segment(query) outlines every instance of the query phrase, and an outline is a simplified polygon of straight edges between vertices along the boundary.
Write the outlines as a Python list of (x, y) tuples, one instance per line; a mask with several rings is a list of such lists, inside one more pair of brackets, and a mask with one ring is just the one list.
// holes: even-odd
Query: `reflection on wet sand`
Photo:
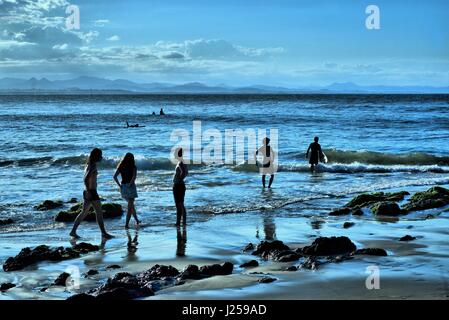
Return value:
[(138, 231), (136, 230), (133, 238), (131, 235), (131, 233), (128, 229), (127, 231), (127, 236), (128, 240), (127, 247), (127, 251), (128, 253), (126, 257), (126, 260), (130, 262), (139, 260), (138, 259), (138, 257), (136, 254), (136, 253), (138, 249), (137, 244), (138, 246)]
[(185, 255), (186, 249), (187, 235), (187, 231), (186, 226), (182, 226), (184, 227), (177, 227), (177, 243), (176, 256), (180, 257), (184, 257)]

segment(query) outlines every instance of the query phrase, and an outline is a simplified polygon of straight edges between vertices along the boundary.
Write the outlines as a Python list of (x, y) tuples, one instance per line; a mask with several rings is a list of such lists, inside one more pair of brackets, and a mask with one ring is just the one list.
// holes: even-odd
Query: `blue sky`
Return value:
[[(70, 78), (85, 75), (113, 78), (123, 78), (140, 82), (180, 82), (198, 81), (210, 84), (247, 85), (252, 84), (280, 85), (293, 87), (326, 85), (335, 82), (353, 82), (364, 85), (424, 85), (449, 86), (449, 0), (381, 1), (347, 0), (307, 1), (295, 0), (259, 1), (247, 0), (207, 1), (111, 0), (107, 1), (25, 0), (0, 0), (0, 77), (46, 77), (50, 79)], [(380, 8), (380, 30), (368, 30), (365, 26), (365, 8), (372, 3)], [(80, 30), (67, 30), (65, 9), (70, 3), (80, 8)]]

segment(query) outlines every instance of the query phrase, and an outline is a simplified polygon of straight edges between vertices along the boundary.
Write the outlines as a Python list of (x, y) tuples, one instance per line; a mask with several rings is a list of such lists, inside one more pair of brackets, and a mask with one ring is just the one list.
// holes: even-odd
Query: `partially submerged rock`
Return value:
[(396, 202), (379, 202), (372, 206), (371, 209), (372, 213), (376, 215), (389, 216), (396, 216), (400, 215), (404, 213)]
[(276, 281), (277, 279), (272, 277), (266, 276), (263, 277), (258, 279), (258, 282), (261, 283), (270, 283)]
[(358, 195), (351, 200), (345, 207), (354, 208), (361, 208), (369, 206), (377, 202), (394, 201), (402, 201), (406, 195), (409, 195), (409, 193), (405, 191), (389, 193), (380, 192), (372, 193), (366, 193)]
[(244, 252), (254, 250), (254, 244), (252, 243), (248, 243), (243, 249), (242, 251)]
[(355, 225), (355, 223), (353, 222), (346, 222), (342, 225), (344, 226), (342, 227), (346, 229), (351, 227)]
[(338, 216), (347, 215), (351, 213), (351, 209), (347, 207), (342, 207), (344, 208), (335, 209), (331, 212), (328, 214), (331, 216)]
[[(82, 203), (78, 203), (70, 208), (69, 210), (65, 211), (61, 211), (55, 216), (55, 221), (60, 222), (73, 222), (80, 213), (81, 213), (83, 205)], [(111, 203), (103, 203), (102, 206), (103, 216), (105, 219), (121, 217), (123, 214), (123, 210), (121, 204)], [(84, 220), (88, 221), (96, 221), (96, 217), (93, 209), (91, 206), (89, 213)]]
[(15, 287), (16, 287), (16, 285), (12, 283), (2, 283), (0, 286), (0, 291), (3, 292)]
[(120, 269), (121, 267), (122, 266), (115, 264), (110, 265), (106, 266), (106, 269)]
[(444, 188), (439, 186), (434, 186), (426, 191), (420, 192), (415, 193), (403, 207), (404, 211), (416, 211), (437, 208), (443, 207), (449, 204), (449, 189)]
[(255, 260), (251, 260), (249, 261), (244, 263), (239, 266), (243, 268), (255, 267), (259, 266), (259, 263)]
[(14, 220), (10, 218), (6, 219), (0, 219), (0, 226), (2, 226), (12, 224), (14, 223)]
[(282, 242), (283, 241), (276, 240), (274, 241), (263, 241), (258, 244), (255, 251), (251, 253), (253, 254), (251, 255), (260, 255), (260, 256), (269, 254), (271, 252), (276, 250), (280, 251), (289, 250), (291, 249)]
[(172, 266), (160, 265), (155, 265), (149, 269), (136, 275), (126, 272), (120, 272), (111, 277), (102, 285), (85, 293), (77, 294), (67, 299), (71, 301), (108, 300), (126, 300), (146, 297), (154, 295), (155, 292), (168, 287), (185, 284), (184, 279), (200, 279), (218, 275), (226, 275), (232, 273), (233, 267), (232, 263), (226, 262), (222, 264), (216, 264), (199, 267), (195, 265), (189, 265), (181, 272)]
[(99, 274), (99, 271), (95, 269), (91, 269), (87, 271), (85, 275), (87, 278), (87, 276), (91, 276)]
[(302, 248), (301, 252), (306, 255), (311, 256), (326, 256), (335, 255), (352, 252), (356, 250), (355, 244), (347, 237), (342, 236), (340, 237), (320, 237), (314, 240), (314, 242), (309, 246)]
[(81, 243), (69, 248), (60, 247), (54, 248), (45, 245), (41, 245), (32, 249), (28, 247), (22, 249), (17, 256), (8, 258), (3, 265), (3, 270), (6, 272), (20, 270), (30, 265), (43, 261), (60, 261), (77, 258), (82, 254), (94, 251), (98, 251), (100, 247), (86, 243)]
[(401, 241), (412, 241), (416, 239), (417, 238), (410, 235), (406, 235), (402, 237), (398, 240)]
[(56, 286), (66, 286), (67, 280), (70, 276), (70, 274), (66, 272), (63, 272), (63, 273), (59, 275), (57, 279), (54, 281), (53, 285)]
[(353, 254), (356, 255), (364, 255), (381, 256), (385, 256), (389, 255), (387, 253), (384, 249), (378, 248), (362, 248), (364, 249), (359, 249), (354, 252)]
[(35, 209), (39, 211), (45, 211), (54, 209), (59, 208), (63, 206), (63, 202), (62, 201), (58, 201), (46, 200), (40, 204), (36, 206), (35, 205)]

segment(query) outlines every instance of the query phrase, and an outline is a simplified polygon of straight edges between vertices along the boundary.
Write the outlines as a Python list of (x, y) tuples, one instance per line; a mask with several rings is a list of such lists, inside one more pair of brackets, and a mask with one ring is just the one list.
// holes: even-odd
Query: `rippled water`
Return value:
[[(203, 130), (214, 127), (222, 132), (227, 129), (278, 129), (279, 170), (272, 191), (261, 192), (260, 178), (254, 165), (239, 163), (231, 165), (196, 165), (191, 167), (186, 202), (191, 220), (198, 222), (220, 213), (274, 209), (290, 204), (296, 205), (295, 214), (301, 214), (304, 203), (311, 199), (339, 197), (362, 191), (372, 191), (449, 183), (449, 95), (276, 95), (155, 95), (42, 95), (16, 96), (0, 96), (1, 145), (0, 150), (0, 213), (3, 218), (12, 217), (19, 221), (19, 225), (1, 227), (0, 233), (60, 227), (52, 222), (53, 212), (37, 212), (32, 207), (43, 200), (80, 198), (82, 193), (83, 162), (92, 147), (101, 147), (105, 159), (100, 167), (99, 194), (109, 201), (122, 201), (111, 176), (119, 158), (127, 152), (132, 152), (136, 155), (139, 172), (137, 183), (139, 194), (137, 211), (150, 225), (165, 225), (173, 223), (174, 209), (171, 188), (171, 178), (173, 167), (168, 158), (174, 142), (170, 141), (170, 135), (174, 129), (192, 130), (192, 121), (201, 121)], [(320, 136), (320, 141), (329, 159), (329, 163), (320, 166), (318, 173), (310, 175), (304, 153), (315, 135)], [(124, 128), (125, 121), (146, 126), (139, 128)], [(167, 116), (153, 116), (163, 106)]]

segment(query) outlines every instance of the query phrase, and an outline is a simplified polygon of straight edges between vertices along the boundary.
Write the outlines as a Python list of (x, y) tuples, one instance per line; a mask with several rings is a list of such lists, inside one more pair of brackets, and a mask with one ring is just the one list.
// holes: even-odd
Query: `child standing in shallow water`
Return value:
[[(127, 153), (119, 164), (117, 168), (113, 177), (120, 189), (122, 197), (128, 202), (126, 221), (125, 226), (127, 230), (129, 227), (129, 222), (132, 214), (138, 226), (140, 223), (136, 213), (135, 204), (135, 198), (138, 198), (135, 182), (137, 174), (137, 168), (135, 164), (135, 159), (133, 153)], [(118, 179), (118, 175), (121, 175), (122, 180), (121, 184)]]

